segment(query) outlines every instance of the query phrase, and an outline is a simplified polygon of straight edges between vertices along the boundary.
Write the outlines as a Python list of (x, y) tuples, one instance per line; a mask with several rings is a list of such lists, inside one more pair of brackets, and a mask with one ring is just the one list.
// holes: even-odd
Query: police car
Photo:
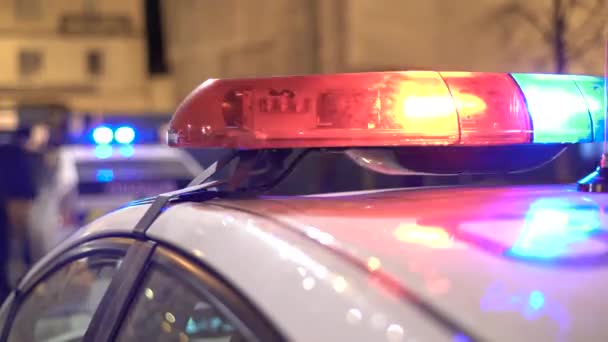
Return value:
[(150, 142), (147, 138), (137, 136), (138, 132), (141, 136), (151, 135), (147, 130), (140, 130), (128, 125), (113, 125), (104, 124), (91, 130), (92, 144), (83, 143), (88, 139), (81, 139), (78, 144), (65, 145), (56, 152), (51, 163), (55, 165), (48, 174), (34, 203), (30, 222), (32, 239), (32, 252), (35, 259), (45, 254), (60, 241), (80, 227), (109, 211), (115, 209), (132, 200), (184, 187), (195, 176), (201, 173), (203, 169), (197, 161), (185, 151)]
[[(568, 144), (603, 140), (604, 79), (595, 77), (516, 74), (445, 73), (421, 71), (206, 81), (179, 106), (170, 124), (169, 143), (176, 147), (230, 147), (236, 152), (212, 165), (183, 189), (136, 201), (83, 227), (38, 263), (22, 281), (0, 310), (1, 339), (11, 341), (479, 341), (607, 341), (608, 331), (604, 325), (608, 302), (601, 294), (607, 280), (608, 248), (605, 213), (608, 201), (601, 185), (602, 169), (576, 185), (453, 187), (397, 189), (287, 197), (265, 195), (309, 153), (345, 153), (359, 165), (388, 174), (430, 173), (435, 174), (488, 173), (525, 170), (549, 161)], [(218, 177), (219, 170), (231, 170), (226, 177)]]

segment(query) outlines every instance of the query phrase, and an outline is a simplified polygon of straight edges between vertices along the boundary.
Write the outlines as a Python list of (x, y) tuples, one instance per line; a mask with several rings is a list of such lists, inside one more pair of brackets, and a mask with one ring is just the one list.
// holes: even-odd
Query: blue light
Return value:
[[(480, 303), (481, 310), (485, 312), (498, 313), (513, 313), (518, 314), (525, 319), (530, 321), (539, 320), (549, 320), (557, 325), (556, 330), (560, 336), (567, 331), (570, 326), (570, 320), (568, 310), (557, 300), (539, 290), (512, 289), (512, 286), (501, 281), (497, 281), (490, 284), (483, 296)], [(568, 340), (566, 339), (558, 338), (555, 340)], [(545, 284), (549, 287), (553, 284)]]
[(471, 340), (465, 335), (461, 333), (454, 335), (452, 341), (455, 342), (470, 342)]
[(580, 208), (561, 200), (553, 199), (542, 199), (532, 204), (527, 214), (524, 227), (509, 252), (518, 256), (548, 259), (561, 256), (573, 244), (587, 239), (600, 227), (599, 208), (595, 207)]
[(545, 301), (544, 295), (541, 292), (537, 291), (533, 291), (530, 293), (529, 300), (529, 305), (532, 309), (537, 310), (541, 309), (544, 305)]
[(113, 170), (109, 169), (98, 169), (96, 173), (96, 179), (100, 182), (111, 182), (114, 178), (114, 174)]
[(131, 145), (124, 145), (119, 148), (119, 153), (125, 157), (129, 158), (129, 157), (133, 156), (134, 152), (134, 147)]
[(593, 179), (598, 175), (598, 171), (595, 171), (591, 173), (584, 178), (579, 181), (579, 183), (584, 184), (588, 183), (589, 182)]
[(100, 159), (105, 159), (111, 157), (113, 153), (113, 150), (111, 146), (106, 144), (104, 144), (96, 146), (95, 151), (95, 156)]
[(132, 127), (126, 126), (120, 126), (114, 133), (114, 138), (118, 143), (125, 144), (129, 144), (133, 142), (135, 138), (135, 131)]
[(108, 144), (112, 142), (113, 138), (113, 134), (112, 130), (108, 127), (104, 126), (101, 126), (96, 128), (93, 132), (93, 139), (96, 144)]

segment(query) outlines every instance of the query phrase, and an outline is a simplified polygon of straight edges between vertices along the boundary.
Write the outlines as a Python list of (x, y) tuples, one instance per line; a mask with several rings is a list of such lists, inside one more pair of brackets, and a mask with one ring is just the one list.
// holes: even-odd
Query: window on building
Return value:
[(42, 53), (37, 50), (22, 50), (19, 55), (19, 65), (20, 75), (23, 77), (27, 77), (32, 76), (39, 72), (42, 66)]
[(93, 13), (97, 11), (97, 0), (84, 0), (83, 3), (83, 8), (85, 12), (89, 13)]
[(102, 51), (94, 50), (93, 51), (89, 51), (87, 54), (87, 70), (90, 75), (96, 76), (100, 75), (103, 71), (103, 56), (101, 52)]
[(41, 14), (41, 0), (13, 0), (14, 6), (15, 17), (22, 20), (27, 19), (36, 19), (40, 18)]

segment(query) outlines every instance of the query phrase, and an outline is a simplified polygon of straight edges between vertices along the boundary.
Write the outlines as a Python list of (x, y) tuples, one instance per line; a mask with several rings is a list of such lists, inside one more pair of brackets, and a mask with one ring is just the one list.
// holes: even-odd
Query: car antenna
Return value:
[(608, 192), (608, 112), (608, 38), (605, 43), (604, 64), (604, 96), (603, 100), (604, 120), (604, 134), (602, 154), (599, 167), (593, 172), (578, 182), (577, 190), (584, 192)]

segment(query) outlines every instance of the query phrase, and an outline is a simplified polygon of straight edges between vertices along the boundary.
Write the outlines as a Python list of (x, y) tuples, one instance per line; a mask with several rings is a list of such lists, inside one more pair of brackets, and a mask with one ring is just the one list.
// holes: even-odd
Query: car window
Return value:
[(154, 269), (147, 278), (119, 334), (117, 341), (152, 341), (227, 342), (246, 341), (232, 323), (224, 316), (201, 294), (192, 288), (161, 269)]
[(92, 256), (74, 261), (64, 266), (36, 285), (18, 309), (13, 323), (9, 332), (8, 342), (53, 341), (79, 341), (84, 335), (95, 311), (120, 263), (120, 256)]

